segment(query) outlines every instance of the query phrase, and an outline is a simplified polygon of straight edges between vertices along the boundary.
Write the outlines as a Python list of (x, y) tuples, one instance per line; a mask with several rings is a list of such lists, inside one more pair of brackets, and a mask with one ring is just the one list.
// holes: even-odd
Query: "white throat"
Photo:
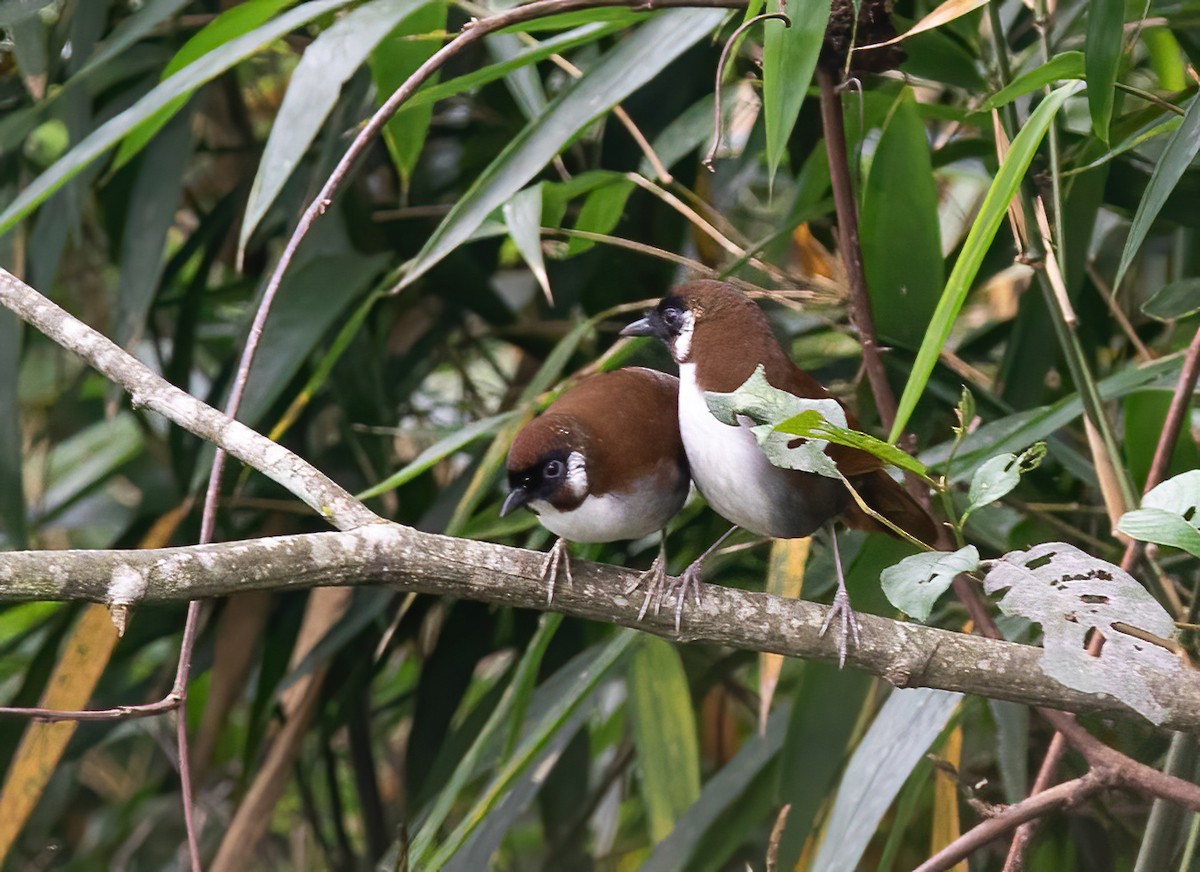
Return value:
[(689, 311), (684, 313), (682, 317), (682, 325), (678, 333), (672, 341), (670, 346), (673, 358), (679, 365), (684, 363), (690, 358), (690, 350), (695, 324), (695, 319), (693, 313)]

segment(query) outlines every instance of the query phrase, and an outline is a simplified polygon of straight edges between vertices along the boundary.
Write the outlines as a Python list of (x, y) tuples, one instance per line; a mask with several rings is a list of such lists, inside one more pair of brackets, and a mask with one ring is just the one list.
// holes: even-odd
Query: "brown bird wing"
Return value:
[[(917, 539), (931, 546), (936, 544), (939, 532), (936, 523), (929, 513), (899, 484), (881, 469), (848, 480), (870, 508)], [(896, 536), (892, 530), (862, 510), (856, 502), (852, 500), (842, 516), (847, 526), (854, 529), (881, 532)]]
[[(883, 461), (869, 452), (846, 446), (831, 444), (825, 450), (870, 508), (916, 538), (932, 546), (938, 538), (937, 525), (928, 512), (898, 483), (885, 472)], [(812, 377), (786, 358), (782, 361), (774, 360), (767, 368), (767, 378), (771, 384), (801, 397), (812, 399), (830, 398), (829, 392)], [(852, 498), (841, 516), (850, 528), (881, 532), (895, 536), (894, 532), (861, 509)], [(853, 414), (847, 409), (847, 426), (856, 430), (859, 424)]]

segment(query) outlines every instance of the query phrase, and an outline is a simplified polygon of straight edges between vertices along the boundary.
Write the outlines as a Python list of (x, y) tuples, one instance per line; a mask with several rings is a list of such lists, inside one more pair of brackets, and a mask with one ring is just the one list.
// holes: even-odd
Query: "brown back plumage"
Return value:
[(580, 451), (588, 460), (588, 493), (598, 496), (611, 491), (621, 491), (621, 481), (643, 481), (656, 475), (662, 478), (664, 487), (673, 487), (687, 475), (687, 461), (677, 423), (678, 380), (673, 376), (643, 367), (632, 367), (588, 376), (552, 403), (541, 416), (525, 426), (515, 439), (508, 456), (507, 469), (514, 473), (536, 466), (550, 451)]
[[(670, 296), (680, 298), (694, 317), (690, 359), (696, 364), (697, 381), (707, 391), (732, 392), (750, 377), (759, 363), (763, 363), (767, 380), (772, 386), (806, 399), (836, 399), (810, 375), (796, 366), (775, 338), (767, 318), (756, 303), (731, 284), (703, 279), (677, 287)], [(870, 508), (922, 541), (932, 544), (937, 540), (938, 528), (929, 514), (906, 490), (886, 473), (882, 461), (866, 451), (839, 445), (829, 445), (826, 451)], [(846, 502), (831, 513), (841, 512), (847, 527), (895, 534), (861, 509), (846, 493)], [(856, 417), (846, 408), (847, 421), (850, 428), (858, 428)], [(799, 487), (809, 473), (792, 471)]]

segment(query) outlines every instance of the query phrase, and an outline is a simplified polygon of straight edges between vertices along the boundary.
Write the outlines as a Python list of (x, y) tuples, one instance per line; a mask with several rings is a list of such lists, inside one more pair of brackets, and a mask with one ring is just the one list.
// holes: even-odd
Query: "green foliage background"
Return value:
[[(540, 548), (550, 543), (528, 514), (499, 520), (503, 455), (515, 429), (576, 372), (633, 363), (669, 367), (660, 349), (615, 340), (628, 315), (684, 276), (707, 269), (757, 287), (807, 291), (768, 307), (795, 360), (856, 404), (867, 429), (880, 432), (846, 320), (828, 165), (811, 74), (828, 10), (820, 0), (791, 0), (792, 29), (770, 20), (749, 28), (716, 84), (719, 50), (747, 11), (587, 9), (488, 37), (455, 58), (396, 115), (300, 248), (275, 303), (240, 414), (404, 525)], [(314, 707), (261, 843), (243, 846), (244, 868), (394, 868), (405, 850), (412, 869), (764, 869), (908, 869), (977, 817), (976, 806), (1024, 797), (1050, 734), (1019, 705), (897, 693), (857, 673), (786, 661), (766, 721), (758, 722), (763, 681), (779, 664), (737, 651), (675, 645), (606, 626), (364, 588), (314, 639), (301, 628), (323, 607), (318, 593), (238, 598), (215, 604), (199, 640), (188, 704), (203, 855), (213, 857), (279, 732), (290, 689), (315, 680)], [(1080, 374), (1097, 381), (1116, 430), (1105, 460), (1139, 494), (1200, 305), (1196, 255), (1198, 6), (1190, 0), (1133, 5), (1063, 0), (1041, 28), (1042, 5), (999, 0), (907, 40), (900, 73), (868, 74), (842, 94), (867, 276), (888, 370), (925, 464), (961, 483), (987, 458), (1048, 439), (1049, 455), (1008, 500), (973, 512), (965, 533), (986, 557), (1053, 538), (1119, 560), (1081, 420)], [(486, 9), (465, 0), (40, 2), (0, 1), (0, 263), (200, 398), (223, 405), (259, 292), (294, 224), (362, 122), (446, 37)], [(101, 377), (0, 310), (0, 544), (9, 549), (194, 543), (211, 448), (129, 403)], [(7, 856), (7, 869), (171, 868), (186, 863), (172, 728), (163, 719), (79, 726)], [(1028, 869), (1124, 869), (1156, 850), (1172, 870), (1196, 862), (1196, 818), (1147, 827), (1148, 801), (1116, 794), (1043, 824)], [(138, 609), (86, 703), (99, 707), (156, 700), (171, 687), (184, 607)], [(0, 702), (36, 705), (83, 608), (31, 603), (0, 608)], [(1078, 329), (1072, 346), (1018, 253), (1005, 211), (1019, 185), (1042, 196)], [(322, 529), (297, 501), (258, 475), (228, 478), (218, 534), (228, 539)], [(890, 614), (878, 574), (908, 551), (891, 540), (848, 533), (841, 540), (856, 608)], [(787, 591), (800, 580), (784, 554), (758, 546), (714, 559), (707, 577), (720, 584)], [(693, 501), (669, 539), (676, 570), (723, 532), (723, 522)], [(1093, 722), (1092, 730), (1140, 760), (1162, 766), (1168, 739), (1144, 725)], [(974, 392), (980, 421), (946, 470), (961, 385)], [(1161, 568), (1192, 610), (1197, 561), (1164, 552)], [(655, 541), (583, 549), (586, 558), (648, 566)], [(802, 595), (821, 599), (832, 587), (830, 555), (815, 542)], [(23, 720), (0, 720), (0, 765), (11, 793)], [(711, 175), (703, 167), (719, 85), (724, 134)], [(666, 180), (611, 109), (618, 101), (672, 177)], [(899, 0), (893, 18), (901, 31), (931, 11), (927, 0)], [(1171, 471), (1197, 467), (1196, 439), (1185, 428)], [(961, 629), (962, 607), (942, 602), (929, 621)], [(1005, 845), (979, 852), (972, 868), (1000, 869)]]

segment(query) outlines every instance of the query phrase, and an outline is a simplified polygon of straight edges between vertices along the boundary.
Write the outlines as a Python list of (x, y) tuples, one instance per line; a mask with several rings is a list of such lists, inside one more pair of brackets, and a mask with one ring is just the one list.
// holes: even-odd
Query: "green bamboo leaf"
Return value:
[(819, 850), (810, 868), (828, 870), (858, 868), (861, 859), (881, 820), (909, 775), (947, 725), (961, 702), (962, 694), (924, 688), (893, 690), (850, 759), (828, 818)]
[(369, 499), (398, 488), (415, 478), (452, 454), (460, 450), (481, 437), (493, 434), (519, 413), (515, 410), (475, 421), (463, 427), (457, 428), (423, 451), (407, 465), (383, 481), (356, 495), (359, 500)]
[(188, 3), (190, 0), (150, 0), (134, 13), (123, 19), (104, 40), (101, 47), (74, 76), (81, 76), (108, 60), (119, 55)]
[[(185, 42), (163, 70), (160, 77), (163, 82), (192, 63), (236, 38), (240, 37), (263, 25), (282, 9), (295, 4), (296, 0), (249, 0), (225, 10)], [(122, 143), (113, 162), (113, 169), (119, 169), (141, 150), (178, 110), (182, 108), (193, 89), (189, 89), (186, 93), (172, 100), (130, 132)]]
[(1004, 790), (1005, 800), (1010, 803), (1018, 802), (1028, 795), (1028, 753), (1030, 742), (1029, 730), (1030, 710), (1028, 706), (1000, 700), (988, 700), (988, 705), (996, 725), (996, 760)]
[[(22, 425), (20, 379), (23, 344), (23, 323), (10, 311), (6, 309), (0, 311), (0, 548), (7, 550), (28, 548), (27, 510), (24, 478), (25, 450)], [(14, 264), (15, 235), (0, 236), (0, 265)], [(7, 203), (16, 191), (17, 179), (0, 183), (0, 203)], [(6, 635), (0, 625), (0, 638), (11, 638), (11, 634)]]
[(1181, 124), (1173, 133), (1155, 167), (1132, 222), (1113, 285), (1115, 295), (1129, 266), (1170, 194), (1200, 150), (1200, 98), (1194, 96), (1189, 103)]
[(249, 239), (293, 172), (298, 167), (341, 95), (342, 86), (358, 70), (388, 33), (431, 0), (375, 0), (348, 13), (320, 34), (305, 50), (293, 72), (282, 102), (273, 123), (250, 191), (238, 240), (238, 258), (243, 257)]
[[(1017, 453), (1036, 441), (1053, 438), (1055, 432), (1068, 426), (1083, 414), (1083, 406), (1078, 394), (1073, 394), (1053, 404), (1020, 411), (980, 426), (963, 439), (954, 462), (951, 481), (958, 482), (970, 477), (974, 469), (996, 453), (1007, 452)], [(1101, 397), (1106, 402), (1123, 397), (1134, 391), (1155, 388), (1173, 389), (1177, 382), (1182, 360), (1182, 352), (1143, 366), (1131, 366), (1101, 381), (1098, 385)], [(928, 467), (943, 465), (952, 452), (955, 440), (948, 440), (921, 453), (920, 458)], [(1053, 446), (1055, 455), (1070, 466), (1073, 474), (1082, 476), (1092, 469), (1091, 461), (1082, 459), (1077, 463), (1072, 459), (1080, 456)]]
[[(622, 178), (593, 190), (587, 196), (575, 222), (574, 229), (578, 231), (606, 234), (612, 231), (622, 216), (629, 197), (634, 188), (634, 183)], [(568, 243), (567, 254), (573, 256), (588, 250), (595, 245), (593, 241), (579, 237), (572, 237)]]
[(44, 463), (46, 476), (40, 500), (41, 508), (41, 521), (49, 520), (85, 494), (103, 483), (122, 466), (137, 457), (143, 450), (146, 438), (133, 413), (126, 411), (109, 420), (100, 420), (54, 446)]
[(543, 185), (537, 184), (519, 192), (503, 205), (502, 210), (512, 241), (530, 269), (550, 304), (554, 302), (545, 265), (542, 247), (541, 233), (543, 205)]
[[(524, 717), (512, 718), (520, 701), (522, 715), (524, 703), (531, 692), (546, 650), (561, 623), (562, 615), (557, 613), (546, 613), (541, 616), (538, 627), (517, 664), (512, 680), (471, 747), (463, 757), (448, 781), (439, 791), (414, 838), (409, 851), (410, 863), (418, 864), (429, 854), (440, 829), (462, 790), (476, 773), (476, 768), (482, 760), (489, 745), (499, 740), (505, 722), (512, 720), (518, 728)], [(422, 868), (418, 865), (409, 868)]]
[(1187, 86), (1187, 79), (1185, 72), (1188, 62), (1180, 44), (1167, 26), (1145, 27), (1141, 32), (1141, 39), (1147, 50), (1152, 68), (1158, 80), (1158, 88), (1164, 91), (1173, 92), (1184, 90)]
[[(158, 129), (195, 89), (256, 52), (264, 45), (324, 14), (331, 12), (347, 4), (351, 0), (314, 0), (220, 46), (161, 83), (130, 107), (96, 129), (21, 192), (0, 216), (0, 234), (7, 232), (71, 179), (88, 167), (98, 157), (148, 119), (155, 117)], [(156, 117), (161, 110), (167, 110), (160, 123)]]
[(500, 62), (494, 63), (439, 84), (426, 84), (401, 107), (393, 120), (399, 119), (408, 113), (499, 79), (516, 69), (533, 64), (555, 54), (563, 54), (576, 47), (590, 43), (629, 27), (635, 19), (630, 15), (615, 21), (594, 21), (565, 32), (555, 35), (532, 46), (525, 47), (520, 53)]
[[(528, 65), (523, 65), (514, 69), (504, 77), (504, 84), (526, 120), (532, 120), (542, 114), (548, 101), (541, 77), (537, 69)], [(485, 43), (490, 53), (500, 64), (523, 53), (524, 45), (517, 34), (497, 33), (486, 38)]]
[(53, 4), (55, 0), (1, 0), (0, 5), (0, 27), (9, 27), (22, 22), (38, 14), (40, 10)]
[[(681, 159), (701, 146), (707, 147), (714, 135), (713, 108), (714, 94), (707, 94), (673, 118), (653, 140), (652, 146), (662, 165), (669, 170)], [(722, 129), (726, 129), (735, 104), (733, 87), (727, 85), (721, 89)], [(648, 177), (654, 177), (655, 170), (648, 156), (643, 155), (637, 172)]]
[(933, 173), (928, 136), (911, 89), (904, 88), (884, 127), (865, 184), (859, 230), (872, 310), (880, 336), (910, 348), (919, 347), (945, 281), (938, 211), (939, 201), (938, 182)]
[[(370, 56), (370, 66), (377, 92), (377, 99), (380, 105), (437, 50), (442, 41), (428, 37), (444, 31), (446, 26), (447, 4), (442, 0), (432, 0), (413, 12), (378, 45)], [(406, 191), (424, 146), (433, 110), (431, 102), (404, 114), (402, 120), (397, 112), (385, 125), (382, 134)], [(429, 82), (437, 82), (436, 72)]]
[(764, 733), (755, 732), (742, 743), (735, 756), (706, 782), (698, 800), (680, 817), (671, 833), (655, 846), (650, 856), (638, 866), (640, 872), (675, 872), (689, 867), (688, 862), (702, 841), (711, 834), (718, 821), (732, 809), (742, 805), (744, 794), (753, 787), (759, 776), (776, 758), (783, 742), (793, 708), (791, 702), (782, 702), (771, 715)]
[[(322, 338), (340, 323), (345, 311), (366, 295), (384, 268), (388, 258), (385, 253), (366, 256), (356, 252), (346, 251), (335, 255), (317, 256), (296, 265), (285, 278), (260, 340), (260, 352), (247, 380), (239, 417), (248, 422), (258, 422), (286, 388)], [(332, 287), (338, 288), (338, 294), (329, 293)]]
[(5, 550), (27, 547), (27, 532), (23, 462), (24, 457), (18, 389), (18, 377), (22, 348), (22, 324), (11, 311), (0, 311), (0, 544)]
[(1061, 175), (1065, 178), (1086, 173), (1111, 161), (1115, 158), (1142, 145), (1150, 140), (1173, 132), (1178, 129), (1183, 119), (1177, 115), (1170, 115), (1145, 128), (1137, 131), (1125, 138), (1118, 144), (1088, 163), (1064, 171)]
[(795, 0), (790, 4), (776, 0), (769, 0), (767, 12), (788, 14), (791, 23), (789, 28), (783, 22), (769, 21), (764, 23), (763, 48), (763, 93), (768, 170), (772, 180), (786, 150), (786, 145), (798, 117), (800, 108), (813, 76), (830, 12), (830, 0)]
[(1159, 289), (1141, 307), (1143, 313), (1157, 320), (1169, 321), (1187, 317), (1200, 311), (1200, 278), (1193, 277), (1179, 280), (1166, 285)]
[(658, 14), (615, 47), (603, 59), (552, 102), (542, 116), (525, 127), (461, 197), (408, 268), (398, 287), (405, 288), (465, 241), (479, 228), (491, 213), (529, 182), (578, 132), (653, 77), (688, 48), (708, 35), (726, 15), (723, 9), (679, 9)]
[(1018, 98), (1061, 80), (1085, 78), (1083, 53), (1078, 51), (1067, 51), (1056, 55), (1041, 65), (1014, 78), (1009, 84), (998, 91), (981, 104), (977, 111), (988, 112), (1007, 104)]
[(139, 336), (152, 303), (166, 262), (168, 232), (172, 226), (176, 209), (182, 196), (183, 178), (193, 151), (190, 113), (185, 112), (171, 121), (143, 154), (131, 192), (122, 241), (114, 341), (123, 347)]
[(1085, 45), (1085, 67), (1088, 86), (1087, 95), (1094, 133), (1105, 143), (1109, 143), (1109, 131), (1112, 117), (1115, 94), (1115, 87), (1122, 51), (1123, 29), (1125, 6), (1124, 0), (1092, 0), (1087, 7), (1088, 24)]
[(699, 759), (696, 728), (691, 697), (681, 659), (673, 645), (661, 639), (646, 635), (634, 650), (630, 660), (628, 673), (629, 713), (641, 777), (640, 781), (651, 841), (658, 843), (670, 833), (677, 819), (700, 797)]
[(1007, 211), (1009, 202), (1017, 193), (1026, 171), (1054, 116), (1064, 103), (1081, 85), (1073, 81), (1057, 89), (1038, 106), (1012, 142), (1008, 153), (992, 183), (955, 264), (917, 356), (900, 402), (895, 422), (887, 441), (895, 443), (902, 434), (925, 387), (991, 243)]
[(795, 691), (785, 739), (779, 758), (779, 775), (776, 802), (792, 806), (780, 842), (779, 859), (782, 870), (796, 867), (805, 843), (819, 822), (822, 809), (833, 792), (849, 752), (847, 746), (855, 732), (855, 726), (862, 718), (874, 680), (864, 673), (839, 670), (836, 666), (808, 661), (804, 663), (799, 686)]
[(443, 842), (434, 856), (426, 864), (410, 859), (410, 867), (436, 872), (451, 859), (483, 822), (486, 817), (502, 800), (507, 790), (552, 740), (559, 730), (586, 700), (639, 635), (636, 631), (626, 629), (621, 631), (600, 649), (579, 672), (569, 693), (564, 693), (533, 727), (447, 840)]

